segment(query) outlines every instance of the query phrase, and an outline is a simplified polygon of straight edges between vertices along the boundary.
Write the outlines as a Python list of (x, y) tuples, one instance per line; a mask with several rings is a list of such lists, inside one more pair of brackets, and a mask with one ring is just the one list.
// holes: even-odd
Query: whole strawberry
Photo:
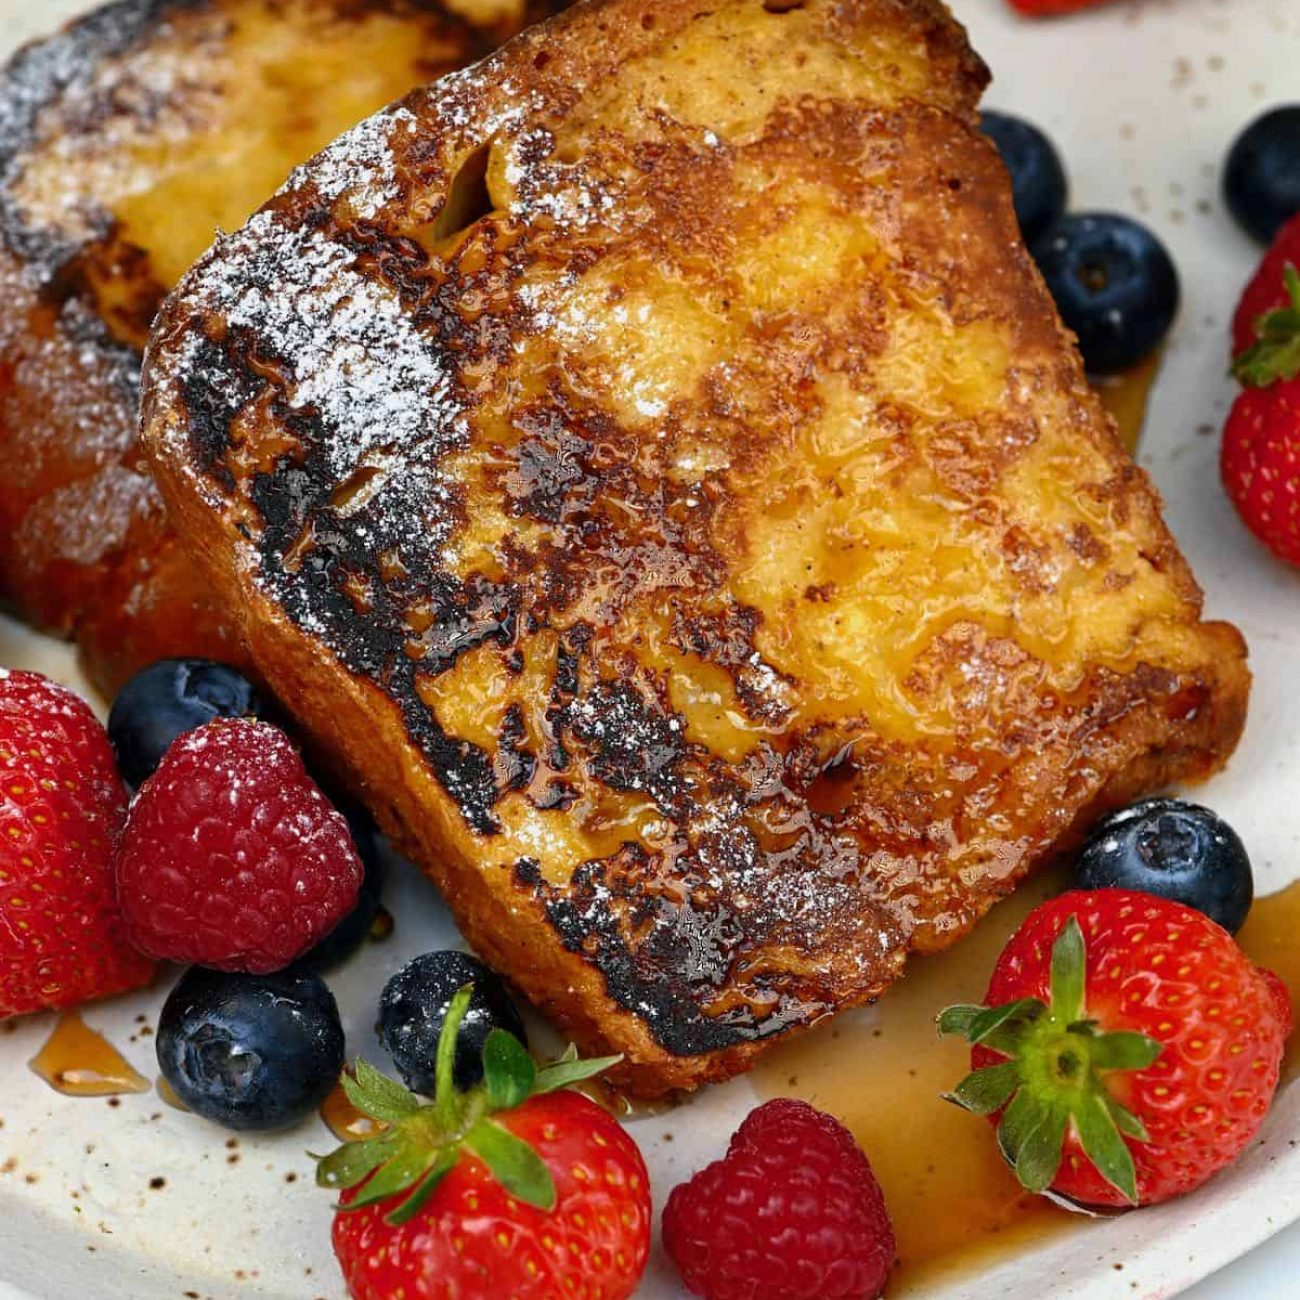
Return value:
[(132, 804), (116, 867), (117, 892), (131, 939), (143, 951), (158, 958), (244, 973), (265, 974), (284, 968), (328, 935), (355, 905), (364, 873), (346, 822), (315, 785), (287, 736), (267, 723), (240, 719), (215, 721), (178, 737)]
[(648, 1257), (651, 1214), (648, 1178), (640, 1152), (622, 1127), (599, 1105), (566, 1087), (607, 1067), (611, 1060), (584, 1062), (568, 1057), (539, 1073), (524, 1046), (504, 1030), (494, 1030), (484, 1045), (484, 1083), (469, 1092), (457, 1092), (453, 1083), (455, 1040), (470, 1000), (469, 986), (453, 998), (438, 1047), (436, 1098), (431, 1106), (361, 1061), (342, 1084), (360, 1111), (389, 1126), (379, 1137), (341, 1147), (318, 1165), (318, 1184), (343, 1191), (333, 1227), (333, 1245), (353, 1300), (494, 1300), (501, 1296), (521, 1300), (626, 1300), (637, 1287)]
[[(1221, 475), (1226, 491), (1244, 522), (1258, 538), (1283, 560), (1300, 567), (1300, 272), (1289, 262), (1280, 275), (1285, 304), (1255, 318), (1253, 343), (1237, 357), (1233, 372), (1246, 388), (1234, 404), (1225, 425), (1221, 449)], [(1300, 223), (1294, 222), (1282, 232), (1294, 231), (1300, 244)]]
[(990, 982), (986, 1006), (950, 1007), (940, 1018), (941, 1032), (961, 1034), (972, 1043), (972, 1070), (950, 1099), (995, 1121), (1001, 1149), (1023, 1185), (1034, 1193), (1049, 1189), (1085, 1204), (1114, 1206), (1157, 1203), (1192, 1190), (1235, 1159), (1250, 1142), (1271, 1103), (1291, 1022), (1289, 998), (1277, 977), (1253, 966), (1229, 934), (1199, 911), (1143, 893), (1104, 889), (1070, 892), (1037, 908), (1004, 948)]
[(726, 1155), (672, 1191), (663, 1216), (664, 1245), (690, 1291), (709, 1300), (871, 1300), (882, 1292), (894, 1260), (895, 1240), (883, 1196), (865, 1156), (843, 1124), (801, 1101), (780, 1098), (753, 1110), (733, 1136)]
[(35, 673), (0, 670), (0, 1018), (69, 1006), (141, 986), (151, 980), (154, 965), (129, 946), (113, 892), (111, 860), (125, 817), (125, 796), (104, 731), (87, 705), (63, 688)]

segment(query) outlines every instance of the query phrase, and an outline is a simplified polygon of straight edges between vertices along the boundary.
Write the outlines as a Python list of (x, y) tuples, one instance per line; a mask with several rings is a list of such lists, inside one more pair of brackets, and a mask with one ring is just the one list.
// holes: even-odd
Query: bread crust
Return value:
[(881, 994), (912, 952), (944, 948), (1099, 812), (1167, 782), (1205, 777), (1228, 757), (1242, 729), (1250, 681), (1239, 633), (1201, 618), (1201, 594), (1161, 519), (1155, 490), (1119, 445), (1016, 230), (1005, 174), (974, 120), (986, 73), (944, 6), (926, 1), (590, 0), (345, 136), (195, 268), (164, 308), (145, 363), (144, 442), (179, 529), (242, 624), (254, 661), (317, 741), (343, 764), (385, 826), (439, 884), (468, 940), (588, 1050), (623, 1052), (618, 1081), (647, 1097), (743, 1071), (769, 1043)]

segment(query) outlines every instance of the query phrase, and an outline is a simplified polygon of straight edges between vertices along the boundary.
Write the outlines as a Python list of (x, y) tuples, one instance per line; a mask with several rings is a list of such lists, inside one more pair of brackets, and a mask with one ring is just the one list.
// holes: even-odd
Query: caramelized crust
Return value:
[(1161, 520), (1156, 493), (1120, 447), (1017, 234), (1004, 171), (973, 126), (985, 72), (942, 5), (924, 0), (592, 0), (344, 136), (195, 268), (163, 310), (146, 366), (145, 442), (174, 518), (242, 623), (256, 662), (300, 719), (365, 788), (379, 818), (439, 882), (469, 940), (590, 1049), (623, 1051), (622, 1082), (648, 1096), (741, 1071), (768, 1042), (877, 995), (900, 973), (907, 952), (945, 947), (1097, 811), (1171, 780), (1204, 777), (1230, 754), (1243, 723), (1249, 681), (1242, 638), (1229, 625), (1200, 622), (1201, 595)]
[(522, 0), (123, 0), (16, 54), (0, 79), (0, 412), (0, 597), (46, 629), (79, 638), (90, 675), (109, 691), (138, 666), (168, 654), (196, 653), (238, 662), (244, 656), (235, 633), (177, 542), (135, 447), (140, 351), (161, 298), (220, 228), (237, 228), (296, 165), (345, 128), (412, 87), (484, 55), (522, 23)]

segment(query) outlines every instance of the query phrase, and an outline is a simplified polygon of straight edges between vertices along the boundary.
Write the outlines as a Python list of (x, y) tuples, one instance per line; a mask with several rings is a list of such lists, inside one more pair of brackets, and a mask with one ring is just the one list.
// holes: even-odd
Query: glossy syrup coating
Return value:
[(218, 230), (236, 228), (295, 165), (352, 123), (417, 84), (483, 55), (522, 23), (525, 0), (463, 0), (452, 7), (428, 0), (127, 0), (93, 12), (61, 32), (20, 51), (0, 74), (0, 430), (0, 597), (46, 630), (77, 637), (91, 676), (108, 693), (140, 666), (162, 657), (196, 654), (243, 664), (238, 637), (176, 538), (135, 446), (140, 352), (158, 303)]
[(798, 7), (726, 0), (702, 15), (685, 0), (603, 0), (571, 12), (345, 135), (189, 275), (155, 331), (145, 385), (146, 443), (174, 513), (243, 621), (257, 663), (318, 742), (350, 766), (384, 827), (436, 877), (474, 949), (593, 1052), (622, 1051), (621, 1082), (648, 1095), (736, 1072), (772, 1039), (880, 994), (912, 951), (942, 949), (1096, 812), (1173, 778), (1205, 776), (1230, 753), (1242, 726), (1249, 677), (1236, 629), (1200, 622), (1200, 593), (1163, 524), (1151, 486), (1119, 446), (1018, 236), (1004, 169), (978, 132), (975, 106), (986, 75), (943, 6), (920, 0), (809, 0)]

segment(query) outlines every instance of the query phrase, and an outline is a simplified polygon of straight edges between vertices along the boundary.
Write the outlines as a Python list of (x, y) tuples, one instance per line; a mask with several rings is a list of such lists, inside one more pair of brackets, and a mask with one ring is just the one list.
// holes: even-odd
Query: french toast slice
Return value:
[(238, 639), (173, 534), (135, 446), (140, 351), (161, 298), (220, 228), (236, 229), (292, 169), (344, 129), (413, 87), (482, 56), (525, 21), (525, 0), (127, 0), (104, 7), (17, 54), (0, 75), (0, 350), (0, 598), (45, 628), (80, 639), (90, 674), (109, 691), (138, 667), (164, 655), (193, 653), (240, 661)]
[(1144, 475), (1120, 447), (1017, 232), (1005, 172), (975, 126), (985, 70), (939, 0), (588, 0), (344, 136), (190, 272), (162, 310), (146, 357), (142, 437), (176, 524), (241, 624), (256, 663), (319, 743), (343, 763), (384, 825), (439, 883), (468, 940), (587, 1049), (623, 1052), (618, 1082), (647, 1098), (743, 1071), (769, 1043), (882, 993), (912, 952), (942, 949), (1099, 811), (1171, 781), (1206, 777), (1233, 751), (1250, 690), (1243, 640), (1231, 625), (1201, 622), (1201, 596)]

